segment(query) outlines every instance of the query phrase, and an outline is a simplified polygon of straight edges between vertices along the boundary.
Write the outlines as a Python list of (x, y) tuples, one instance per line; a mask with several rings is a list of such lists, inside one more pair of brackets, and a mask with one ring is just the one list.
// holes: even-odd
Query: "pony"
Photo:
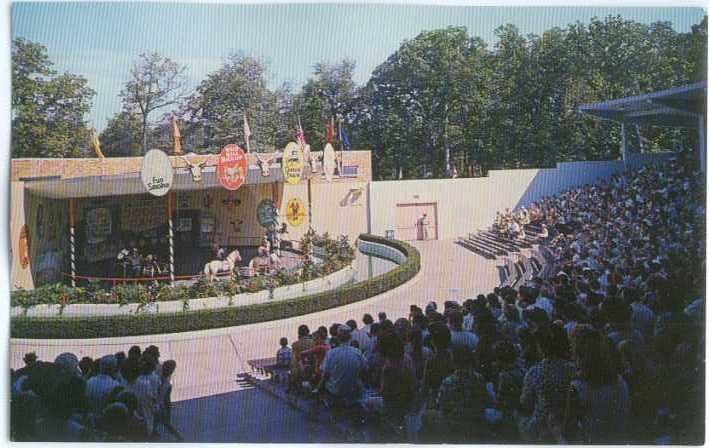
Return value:
[(232, 273), (232, 276), (237, 263), (241, 261), (242, 259), (238, 250), (234, 250), (223, 260), (213, 260), (205, 264), (203, 272), (209, 282), (216, 280), (218, 273), (226, 271)]

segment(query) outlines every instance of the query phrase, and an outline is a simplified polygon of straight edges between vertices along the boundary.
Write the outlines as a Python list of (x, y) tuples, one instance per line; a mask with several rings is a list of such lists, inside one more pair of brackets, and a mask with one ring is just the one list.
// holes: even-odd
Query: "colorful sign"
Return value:
[(288, 184), (298, 184), (302, 176), (304, 165), (303, 156), (303, 152), (300, 146), (293, 142), (289, 142), (284, 151), (282, 162), (284, 176)]
[(323, 153), (323, 168), (327, 181), (330, 182), (333, 180), (335, 169), (337, 164), (335, 151), (333, 147), (330, 143), (327, 143), (324, 148)]
[(277, 223), (277, 210), (274, 201), (270, 199), (263, 199), (259, 204), (257, 208), (257, 218), (259, 223), (262, 227), (267, 228)]
[(107, 208), (96, 208), (86, 211), (86, 219), (87, 243), (94, 244), (104, 240), (112, 233), (112, 220), (110, 210)]
[(299, 226), (303, 223), (305, 216), (306, 212), (304, 202), (298, 198), (293, 198), (288, 201), (286, 211), (286, 218), (288, 224), (295, 227)]
[(147, 152), (143, 159), (141, 171), (141, 180), (147, 191), (154, 196), (165, 196), (171, 187), (173, 182), (173, 169), (169, 157), (161, 150), (154, 149)]
[(217, 168), (217, 175), (221, 184), (228, 190), (237, 190), (245, 182), (248, 171), (247, 157), (243, 150), (236, 144), (229, 144), (223, 148), (219, 156)]

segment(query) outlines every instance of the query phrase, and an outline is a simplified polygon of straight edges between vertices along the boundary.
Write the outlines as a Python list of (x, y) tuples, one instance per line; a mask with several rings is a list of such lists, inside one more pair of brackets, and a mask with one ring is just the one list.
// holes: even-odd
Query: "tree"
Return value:
[(143, 133), (142, 122), (141, 118), (139, 114), (125, 111), (121, 111), (108, 120), (106, 127), (100, 134), (100, 139), (102, 151), (106, 157), (114, 157), (137, 156), (141, 154), (142, 150), (141, 142)]
[(131, 69), (129, 80), (120, 94), (123, 102), (124, 110), (128, 112), (138, 111), (141, 117), (142, 137), (142, 149), (143, 153), (147, 152), (148, 148), (149, 123), (148, 119), (151, 112), (172, 105), (176, 105), (184, 97), (186, 85), (185, 67), (176, 62), (155, 52), (148, 54), (141, 54)]
[(187, 125), (183, 134), (186, 140), (197, 135), (205, 150), (217, 150), (227, 144), (232, 143), (244, 144), (243, 119), (246, 114), (252, 134), (250, 140), (253, 151), (270, 152), (285, 145), (285, 139), (292, 138), (294, 126), (289, 120), (291, 96), (289, 87), (285, 85), (275, 91), (269, 90), (266, 83), (266, 66), (260, 59), (239, 54), (231, 54), (220, 68), (208, 76), (180, 108), (180, 116)]
[(95, 93), (88, 85), (87, 80), (83, 77), (68, 73), (58, 75), (53, 69), (45, 47), (38, 43), (19, 38), (12, 42), (12, 134), (11, 141), (13, 157), (81, 157), (89, 154), (89, 132), (84, 117), (90, 108), (90, 103)]
[(357, 96), (357, 89), (353, 77), (356, 62), (346, 59), (334, 65), (322, 62), (315, 64), (313, 76), (305, 84), (293, 100), (293, 109), (296, 115), (300, 117), (304, 132), (311, 142), (317, 142), (324, 146), (325, 142), (325, 127), (332, 117), (341, 117), (347, 125), (351, 123), (354, 104)]

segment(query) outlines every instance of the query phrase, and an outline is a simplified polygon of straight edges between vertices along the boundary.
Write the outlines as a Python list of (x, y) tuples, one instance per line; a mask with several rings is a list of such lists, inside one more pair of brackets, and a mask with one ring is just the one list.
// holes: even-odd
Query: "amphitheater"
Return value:
[[(162, 213), (145, 212), (148, 220), (167, 217), (199, 229), (209, 208), (215, 212), (208, 218), (216, 229), (232, 227), (235, 212), (226, 211), (230, 201), (238, 201), (239, 232), (220, 235), (222, 245), (241, 248), (245, 253), (259, 244), (258, 204), (269, 199), (285, 217), (287, 205), (296, 198), (308, 204), (307, 226), (291, 227), (289, 238), (296, 242), (309, 227), (334, 235), (345, 235), (358, 246), (357, 258), (348, 270), (303, 288), (310, 294), (326, 294), (376, 277), (406, 264), (407, 257), (417, 257), (417, 271), (395, 287), (350, 303), (278, 319), (189, 331), (93, 338), (76, 337), (27, 337), (40, 331), (25, 322), (32, 318), (63, 320), (93, 313), (110, 317), (112, 312), (137, 314), (136, 306), (101, 305), (106, 312), (83, 305), (14, 310), (9, 364), (14, 370), (22, 367), (24, 354), (34, 351), (40, 360), (51, 361), (64, 352), (95, 359), (136, 346), (158, 345), (161, 360), (174, 359), (177, 363), (172, 392), (172, 421), (188, 442), (323, 442), (379, 440), (352, 431), (357, 425), (314, 406), (312, 400), (288, 394), (271, 366), (281, 337), (296, 342), (298, 326), (307, 325), (311, 330), (354, 319), (361, 325), (363, 315), (385, 313), (392, 321), (409, 316), (412, 304), (424, 310), (432, 300), (442, 313), (444, 301), (463, 302), (502, 286), (518, 289), (538, 278), (552, 278), (560, 255), (547, 252), (539, 224), (527, 224), (524, 238), (509, 238), (492, 228), (498, 212), (515, 211), (571, 190), (606, 182), (623, 173), (644, 173), (675, 162), (682, 157), (675, 153), (633, 153), (623, 149), (623, 160), (562, 163), (553, 168), (490, 171), (486, 177), (432, 180), (372, 181), (370, 151), (345, 151), (343, 163), (348, 174), (330, 182), (318, 176), (291, 186), (282, 178), (263, 178), (252, 159), (246, 185), (232, 195), (218, 189), (211, 156), (194, 156), (206, 162), (204, 183), (197, 188), (177, 158), (171, 158), (177, 174), (175, 206), (156, 205)], [(60, 161), (20, 159), (12, 161), (12, 254), (22, 254), (24, 237), (29, 234), (28, 264), (15, 255), (12, 262), (12, 289), (30, 290), (40, 286), (47, 274), (68, 283), (96, 279), (110, 281), (92, 260), (81, 260), (87, 240), (74, 243), (74, 233), (86, 233), (87, 217), (95, 207), (113, 208), (120, 214), (122, 205), (139, 196), (135, 176), (139, 160), (70, 160)], [(200, 232), (184, 232), (175, 244), (177, 277), (198, 270), (205, 250)], [(634, 105), (701, 92), (706, 92), (706, 83), (689, 90), (673, 90), (625, 100), (628, 123)], [(48, 274), (41, 262), (50, 252), (74, 253), (71, 270), (64, 267)], [(607, 118), (616, 112), (617, 103), (609, 102), (582, 107), (582, 111)], [(694, 165), (705, 169), (703, 116), (699, 121), (700, 145)], [(191, 309), (238, 307), (239, 303), (227, 305), (223, 299), (191, 305)], [(272, 296), (242, 298), (241, 305), (276, 303)], [(408, 252), (387, 241), (405, 241)], [(297, 300), (297, 294), (282, 292), (284, 300)], [(181, 311), (164, 305), (163, 313)], [(149, 310), (142, 320), (161, 313)], [(659, 105), (654, 119), (663, 120)], [(417, 220), (425, 214), (426, 221), (418, 227)], [(370, 272), (377, 263), (382, 269)], [(154, 202), (140, 207), (157, 207)]]

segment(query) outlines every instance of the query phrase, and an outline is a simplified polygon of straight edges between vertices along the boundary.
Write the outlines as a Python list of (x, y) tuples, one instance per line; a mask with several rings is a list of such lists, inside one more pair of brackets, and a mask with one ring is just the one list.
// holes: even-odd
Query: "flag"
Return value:
[(103, 155), (100, 147), (100, 143), (98, 138), (97, 133), (95, 128), (92, 128), (91, 133), (91, 143), (98, 158), (103, 159), (105, 155)]
[(306, 143), (307, 144), (302, 126), (301, 124), (300, 117), (298, 117), (298, 129), (297, 140), (300, 146), (305, 147)]
[(335, 135), (335, 131), (334, 126), (335, 128), (334, 121), (334, 116), (326, 126), (326, 142), (328, 143), (332, 143), (334, 139)]
[(182, 153), (181, 138), (181, 134), (177, 122), (176, 118), (173, 114), (172, 119), (172, 128), (174, 144), (174, 155), (181, 155)]
[(250, 137), (252, 134), (246, 116), (244, 112), (243, 119), (243, 128), (245, 140), (246, 142), (247, 152), (250, 152)]
[(346, 150), (351, 150), (351, 146), (347, 136), (341, 123), (340, 122), (339, 131), (339, 140), (341, 141), (342, 147)]

